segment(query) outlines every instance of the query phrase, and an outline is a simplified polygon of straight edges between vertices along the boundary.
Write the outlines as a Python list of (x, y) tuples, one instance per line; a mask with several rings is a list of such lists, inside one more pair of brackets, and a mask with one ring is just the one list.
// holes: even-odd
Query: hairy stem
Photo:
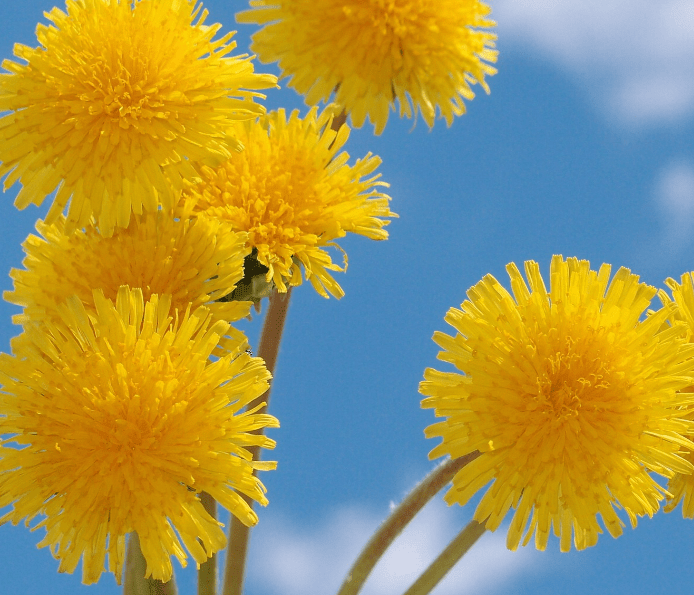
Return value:
[[(217, 554), (213, 553), (211, 557), (205, 562), (201, 564), (198, 570), (198, 595), (216, 595), (217, 591), (216, 581), (217, 567)], [(202, 492), (200, 496), (200, 500), (208, 514), (216, 519), (217, 504), (213, 497), (206, 492)]]
[[(274, 376), (277, 358), (292, 289), (291, 285), (284, 294), (273, 291), (269, 299), (269, 306), (264, 323), (257, 355), (265, 360), (266, 366), (270, 372)], [(246, 560), (250, 533), (250, 529), (232, 515), (229, 531), (229, 544), (227, 550), (223, 591), (223, 595), (242, 595)], [(346, 122), (347, 114), (344, 110), (333, 119), (331, 128), (337, 131)], [(254, 460), (258, 460), (260, 453), (260, 447), (249, 447)], [(269, 404), (270, 388), (262, 397), (266, 404), (266, 409)], [(253, 501), (241, 493), (242, 498), (252, 507)]]
[(403, 595), (428, 595), (453, 567), (484, 533), (485, 529), (484, 525), (473, 520), (463, 529), (436, 559)]
[[(257, 355), (265, 360), (266, 366), (274, 378), (274, 373), (289, 303), (292, 288), (290, 286), (286, 293), (279, 293), (274, 290), (269, 299), (269, 305), (264, 323)], [(229, 544), (227, 549), (223, 590), (223, 595), (241, 595), (243, 591), (243, 585), (250, 530), (233, 515), (230, 520), (229, 537)], [(248, 447), (254, 460), (258, 460), (260, 456), (260, 447)], [(271, 388), (261, 398), (269, 404)], [(253, 501), (242, 494), (249, 506), (253, 505)], [(261, 428), (257, 433), (263, 433)]]
[(134, 532), (129, 535), (127, 547), (124, 588), (123, 595), (176, 595), (177, 591), (175, 581), (173, 577), (169, 582), (165, 583), (159, 580), (151, 578), (145, 578), (146, 566), (146, 562), (141, 550), (139, 540), (138, 534)]
[(479, 456), (479, 452), (475, 452), (463, 457), (443, 462), (425, 477), (405, 498), (382, 524), (370, 539), (353, 565), (339, 590), (338, 595), (356, 595), (360, 590), (378, 561), (395, 539), (420, 510), (425, 506), (428, 501), (453, 479), (454, 475), (467, 464)]

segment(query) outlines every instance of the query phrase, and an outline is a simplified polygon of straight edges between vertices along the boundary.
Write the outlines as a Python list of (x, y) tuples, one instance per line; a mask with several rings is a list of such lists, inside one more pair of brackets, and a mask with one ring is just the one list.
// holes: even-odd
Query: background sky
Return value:
[[(356, 159), (370, 151), (383, 157), (382, 178), (391, 184), (392, 209), (401, 216), (389, 226), (390, 240), (377, 243), (358, 236), (341, 242), (349, 256), (349, 271), (335, 275), (347, 294), (342, 300), (323, 300), (307, 283), (293, 292), (270, 408), (283, 425), (273, 432), (278, 470), (262, 474), (270, 502), (252, 535), (246, 595), (332, 595), (360, 549), (390, 508), (434, 466), (426, 456), (435, 443), (424, 439), (423, 429), (434, 421), (433, 412), (420, 410), (417, 387), (426, 366), (449, 369), (437, 360), (432, 332), (447, 329), (443, 319), (448, 308), (461, 304), (466, 290), (488, 272), (507, 285), (506, 263), (538, 260), (546, 280), (552, 254), (589, 259), (594, 269), (604, 262), (627, 267), (655, 286), (694, 268), (694, 0), (489, 0), (498, 23), (499, 73), (490, 79), (491, 96), (481, 92), (449, 129), (442, 120), (432, 129), (392, 116), (383, 135), (375, 138), (370, 127), (354, 130), (345, 149)], [(524, 547), (514, 553), (505, 550), (505, 530), (486, 535), (433, 593), (440, 595), (518, 595), (535, 594), (691, 592), (694, 526), (679, 510), (658, 514), (616, 540), (606, 534), (589, 550), (560, 555), (558, 541), (551, 538), (547, 553)], [(363, 592), (369, 595), (401, 594), (471, 517), (473, 508), (447, 507), (438, 496), (420, 515), (378, 566)], [(22, 527), (0, 527), (0, 593), (113, 594), (122, 591), (107, 573), (95, 587), (81, 586), (80, 575), (60, 575), (48, 550), (35, 549), (41, 536)], [(22, 262), (21, 244), (46, 208), (17, 211), (12, 205), (16, 187), (0, 199), (0, 290), (12, 288), (7, 272)], [(0, 56), (10, 57), (14, 41), (36, 46), (34, 27), (53, 0), (0, 1)], [(253, 27), (236, 25), (233, 14), (247, 5), (239, 0), (209, 0), (210, 22), (222, 22), (225, 31), (238, 29), (239, 53), (246, 51)], [(16, 308), (0, 304), (0, 349), (6, 350), (17, 329), (9, 321)], [(269, 92), (267, 107), (307, 108), (292, 90)], [(194, 571), (176, 571), (181, 593), (194, 593)], [(261, 319), (243, 325), (256, 346)], [(257, 65), (258, 72), (277, 72), (274, 65)]]

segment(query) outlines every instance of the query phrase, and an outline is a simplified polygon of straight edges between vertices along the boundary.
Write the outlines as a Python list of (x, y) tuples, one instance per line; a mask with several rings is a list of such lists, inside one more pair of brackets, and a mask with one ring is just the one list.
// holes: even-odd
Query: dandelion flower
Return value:
[(64, 232), (65, 221), (61, 216), (52, 226), (40, 221), (35, 225), (41, 237), (30, 235), (23, 245), (26, 255), (23, 262), (25, 269), (13, 269), (10, 274), (14, 281), (14, 290), (4, 293), (5, 301), (25, 307), (23, 313), (14, 317), (15, 324), (60, 317), (57, 308), (70, 296), (77, 295), (91, 315), (96, 313), (92, 295), (94, 289), (100, 289), (108, 299), (115, 300), (121, 285), (142, 289), (145, 301), (153, 294), (170, 294), (172, 307), (182, 314), (189, 307), (194, 309), (206, 304), (215, 320), (235, 321), (249, 314), (251, 302), (216, 302), (229, 293), (243, 276), (243, 261), (248, 251), (246, 234), (231, 232), (227, 223), (202, 216), (193, 220), (175, 220), (171, 214), (160, 211), (134, 216), (128, 229), (118, 228), (111, 237), (103, 237), (93, 225), (69, 235)]
[[(172, 576), (171, 555), (186, 565), (185, 547), (199, 564), (227, 544), (221, 525), (205, 512), (197, 494), (205, 490), (248, 526), (257, 522), (257, 517), (240, 494), (266, 505), (263, 485), (253, 474), (254, 469), (272, 469), (276, 464), (252, 461), (248, 446), (274, 447), (273, 440), (251, 432), (261, 427), (277, 427), (277, 420), (254, 409), (243, 412), (243, 407), (267, 391), (269, 374), (262, 361), (243, 352), (237, 342), (223, 339), (228, 323), (212, 321), (208, 310), (202, 307), (171, 318), (169, 296), (154, 296), (146, 303), (139, 290), (120, 289), (115, 305), (98, 290), (93, 296), (97, 315), (92, 320), (77, 297), (70, 298), (61, 310), (61, 321), (48, 325), (29, 324), (26, 328), (27, 339), (16, 343), (22, 350), (14, 355), (1, 354), (0, 434), (6, 435), (0, 447), (0, 507), (13, 506), (0, 522), (44, 517), (34, 528), (43, 527), (47, 532), (39, 547), (50, 546), (62, 572), (73, 572), (82, 557), (84, 583), (97, 582), (109, 555), (108, 568), (121, 580), (126, 534), (136, 530), (147, 565), (147, 576), (167, 582)], [(221, 355), (215, 362), (208, 360), (213, 350)]]
[(67, 0), (67, 13), (55, 8), (45, 15), (53, 25), (37, 25), (38, 48), (16, 45), (13, 54), (27, 63), (5, 60), (2, 67), (10, 73), (0, 75), (0, 111), (11, 112), (0, 119), (0, 176), (6, 176), (5, 189), (18, 181), (23, 185), (15, 201), (20, 210), (32, 203), (38, 205), (57, 188), (46, 222), (53, 223), (71, 198), (66, 228), (68, 232), (88, 224), (91, 215), (96, 216), (103, 233), (109, 236), (115, 225), (126, 227), (132, 213), (173, 208), (175, 190), (180, 188), (183, 178), (194, 174), (187, 160), (192, 159), (215, 165), (239, 146), (228, 134), (230, 120), (253, 118), (263, 110), (253, 99), (260, 96), (255, 90), (275, 85), (274, 76), (254, 74), (252, 62), (246, 56), (228, 57), (235, 46), (229, 34), (214, 40), (221, 25), (203, 25), (207, 14), (192, 0)]
[(303, 120), (295, 110), (287, 120), (284, 110), (270, 114), (253, 123), (245, 123), (238, 134), (247, 149), (235, 154), (218, 168), (202, 167), (202, 183), (183, 190), (182, 203), (185, 213), (201, 213), (230, 223), (233, 230), (247, 232), (249, 247), (254, 250), (258, 262), (267, 269), (266, 277), (282, 292), (302, 282), (300, 267), (304, 268), (305, 275), (320, 295), (341, 297), (344, 292), (328, 271), (341, 271), (345, 268), (334, 263), (325, 248), (339, 248), (334, 241), (350, 232), (380, 241), (389, 237), (383, 227), (390, 222), (379, 217), (396, 217), (388, 208), (389, 197), (376, 189), (385, 185), (374, 172), (381, 161), (370, 153), (353, 165), (348, 165), (349, 154), (339, 152), (349, 136), (349, 128), (343, 124), (337, 133), (331, 129), (332, 117), (327, 109), (320, 116), (314, 107)]
[[(694, 342), (694, 285), (691, 272), (681, 276), (681, 285), (671, 278), (666, 280), (666, 285), (671, 289), (675, 303), (678, 307), (673, 318), (684, 322), (687, 326), (687, 335), (690, 343)], [(694, 518), (694, 475), (677, 473), (668, 483), (669, 496), (665, 511), (670, 512), (675, 509), (679, 502), (683, 501), (682, 513), (685, 518)], [(694, 464), (694, 452), (690, 452), (683, 455), (686, 460)], [(661, 290), (660, 296), (665, 304), (672, 302), (665, 292)], [(692, 385), (685, 388), (682, 392), (689, 393), (694, 393), (694, 382)], [(694, 409), (690, 409), (687, 415), (687, 419), (694, 420)]]
[(445, 320), (459, 332), (454, 338), (438, 331), (433, 339), (443, 349), (438, 358), (455, 365), (464, 375), (428, 369), (419, 391), (428, 397), (421, 403), (446, 419), (427, 428), (426, 436), (443, 438), (430, 457), (449, 455), (456, 458), (478, 450), (482, 455), (459, 471), (444, 499), (464, 505), (474, 493), (490, 484), (476, 509), (475, 519), (495, 531), (511, 507), (514, 511), (507, 538), (508, 548), (516, 550), (526, 530), (523, 546), (534, 536), (537, 549), (545, 549), (552, 528), (563, 552), (571, 549), (571, 536), (578, 550), (594, 545), (602, 530), (597, 520), (598, 514), (612, 537), (620, 536), (624, 524), (614, 509), (622, 507), (635, 527), (638, 516), (655, 514), (666, 491), (648, 474), (652, 471), (671, 478), (674, 472), (691, 473), (694, 466), (680, 455), (694, 446), (685, 436), (692, 431), (692, 422), (685, 419), (682, 408), (691, 406), (693, 396), (677, 392), (694, 381), (694, 345), (687, 345), (682, 324), (664, 325), (674, 310), (670, 305), (640, 321), (656, 291), (622, 267), (610, 281), (610, 267), (604, 264), (597, 272), (590, 270), (589, 262), (555, 256), (551, 264), (550, 288), (547, 292), (536, 262), (524, 263), (530, 290), (515, 264), (508, 265), (513, 297), (490, 274), (468, 291), (468, 301), (448, 312)]
[(278, 61), (283, 76), (290, 77), (289, 85), (305, 96), (309, 106), (327, 100), (335, 91), (335, 102), (349, 112), (356, 127), (361, 127), (367, 116), (380, 135), (397, 98), (401, 116), (413, 117), (418, 109), (429, 126), (433, 126), (437, 110), (450, 126), (454, 117), (466, 112), (463, 100), (475, 97), (470, 85), (477, 83), (489, 94), (485, 76), (497, 72), (489, 63), (496, 63), (495, 35), (487, 30), (496, 24), (487, 17), (492, 9), (478, 0), (251, 0), (252, 9), (237, 15), (238, 22), (266, 25), (254, 35), (251, 48), (264, 63)]

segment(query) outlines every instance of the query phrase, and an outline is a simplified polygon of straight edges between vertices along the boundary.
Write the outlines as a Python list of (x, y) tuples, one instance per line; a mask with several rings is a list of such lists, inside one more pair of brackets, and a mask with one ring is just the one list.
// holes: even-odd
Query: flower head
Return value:
[(546, 290), (536, 262), (524, 263), (530, 290), (515, 264), (508, 265), (513, 297), (490, 274), (468, 291), (468, 300), (445, 316), (459, 334), (453, 337), (437, 332), (433, 338), (443, 349), (438, 358), (454, 364), (464, 375), (428, 369), (419, 390), (428, 397), (421, 403), (446, 419), (429, 427), (425, 435), (444, 439), (431, 453), (431, 458), (446, 455), (456, 458), (478, 450), (481, 455), (457, 473), (445, 500), (465, 504), (473, 494), (491, 482), (475, 513), (476, 519), (495, 531), (510, 508), (515, 508), (507, 539), (508, 548), (516, 549), (527, 526), (524, 546), (534, 534), (537, 548), (545, 549), (551, 529), (559, 537), (562, 552), (571, 549), (572, 528), (577, 550), (596, 544), (601, 529), (596, 518), (600, 515), (607, 530), (615, 537), (622, 533), (623, 523), (614, 509), (623, 507), (635, 527), (638, 516), (654, 514), (665, 492), (648, 473), (652, 471), (670, 477), (674, 472), (691, 473), (694, 466), (680, 457), (680, 449), (689, 450), (694, 446), (685, 436), (693, 430), (682, 409), (691, 406), (693, 396), (677, 392), (694, 381), (694, 345), (686, 345), (682, 324), (664, 325), (674, 309), (668, 306), (640, 321), (656, 290), (622, 267), (610, 282), (610, 266), (604, 265), (596, 273), (587, 262), (555, 256), (551, 264), (550, 291)]
[(257, 261), (267, 269), (266, 278), (284, 293), (287, 285), (298, 285), (302, 282), (300, 266), (304, 268), (306, 277), (321, 295), (341, 297), (344, 292), (328, 271), (345, 270), (332, 261), (326, 247), (339, 248), (334, 241), (350, 232), (378, 240), (389, 237), (383, 227), (390, 222), (379, 217), (394, 217), (388, 206), (389, 197), (376, 189), (388, 185), (378, 180), (380, 175), (372, 175), (381, 161), (370, 153), (350, 167), (348, 153), (337, 154), (349, 137), (349, 128), (344, 125), (336, 132), (331, 129), (332, 116), (326, 111), (319, 116), (314, 107), (303, 120), (295, 110), (287, 120), (284, 110), (269, 114), (256, 122), (245, 123), (238, 132), (246, 150), (235, 154), (218, 168), (201, 167), (203, 182), (184, 190), (182, 203), (185, 213), (202, 213), (230, 223), (233, 230), (247, 232), (249, 247), (255, 249)]
[[(682, 321), (686, 324), (688, 341), (694, 344), (694, 283), (691, 272), (681, 276), (681, 284), (670, 278), (665, 281), (666, 285), (671, 289), (674, 302), (677, 306), (672, 321)], [(675, 509), (679, 502), (683, 501), (682, 513), (685, 518), (694, 518), (694, 475), (677, 473), (670, 480), (667, 487), (670, 494), (665, 509), (667, 513)], [(694, 465), (694, 450), (683, 455), (686, 460)], [(667, 304), (673, 301), (662, 290), (659, 295), (662, 301)], [(694, 383), (682, 390), (690, 396), (694, 391)], [(688, 420), (694, 420), (694, 408), (689, 410), (686, 416)]]
[[(45, 517), (35, 526), (47, 529), (39, 547), (50, 546), (62, 572), (73, 572), (82, 557), (84, 583), (95, 583), (104, 569), (105, 555), (109, 555), (108, 567), (120, 583), (126, 534), (136, 530), (147, 565), (147, 575), (166, 582), (172, 577), (171, 555), (185, 565), (185, 547), (199, 564), (227, 544), (220, 524), (205, 511), (197, 495), (204, 490), (247, 525), (257, 523), (257, 517), (240, 494), (266, 505), (263, 485), (253, 474), (254, 469), (271, 469), (276, 464), (252, 461), (248, 446), (274, 447), (274, 441), (251, 431), (264, 427), (277, 427), (277, 419), (243, 407), (266, 392), (269, 376), (262, 360), (248, 356), (237, 341), (223, 338), (229, 324), (213, 321), (205, 307), (170, 317), (170, 296), (154, 296), (145, 303), (141, 291), (120, 288), (115, 305), (98, 290), (94, 295), (96, 317), (90, 317), (77, 296), (69, 299), (61, 310), (61, 319), (52, 325), (27, 324), (25, 339), (14, 343), (15, 355), (1, 354), (0, 434), (6, 435), (0, 447), (0, 507), (13, 506), (0, 522)], [(213, 363), (209, 358), (214, 350), (220, 356)]]
[(77, 295), (90, 315), (96, 314), (92, 291), (99, 288), (108, 299), (115, 300), (121, 286), (141, 289), (146, 301), (154, 294), (171, 294), (171, 307), (182, 315), (190, 307), (193, 311), (204, 304), (208, 307), (215, 320), (235, 321), (248, 315), (251, 303), (237, 301), (221, 302), (215, 301), (230, 293), (243, 275), (243, 260), (248, 251), (246, 233), (233, 233), (224, 222), (203, 216), (190, 220), (176, 220), (171, 214), (160, 211), (133, 217), (128, 229), (118, 228), (111, 237), (103, 237), (93, 225), (69, 235), (64, 232), (64, 220), (61, 216), (52, 226), (39, 221), (36, 227), (41, 236), (30, 235), (23, 245), (27, 256), (23, 262), (25, 270), (13, 269), (10, 274), (14, 281), (14, 290), (4, 293), (5, 300), (24, 307), (24, 313), (13, 318), (16, 324), (60, 318), (58, 309), (71, 295)]
[(58, 188), (46, 222), (53, 223), (71, 198), (66, 231), (87, 225), (92, 214), (97, 217), (103, 234), (110, 235), (115, 225), (126, 227), (132, 213), (173, 208), (175, 190), (181, 187), (182, 179), (195, 174), (187, 161), (191, 159), (217, 165), (238, 147), (228, 134), (230, 120), (252, 118), (263, 111), (252, 99), (259, 96), (254, 90), (275, 85), (274, 76), (253, 74), (253, 65), (246, 56), (228, 57), (235, 46), (229, 34), (214, 40), (221, 25), (204, 26), (207, 13), (193, 0), (67, 0), (67, 13), (55, 8), (45, 16), (54, 24), (37, 26), (38, 48), (16, 45), (13, 53), (26, 64), (5, 60), (3, 66), (9, 73), (0, 76), (0, 111), (11, 112), (0, 119), (0, 176), (5, 176), (5, 189), (18, 181), (23, 185), (15, 203), (21, 210), (31, 203), (40, 205), (46, 196)]
[(484, 75), (493, 75), (496, 71), (489, 63), (496, 62), (495, 35), (486, 30), (496, 24), (487, 17), (492, 9), (478, 0), (254, 0), (252, 9), (237, 15), (237, 21), (265, 25), (253, 38), (252, 50), (265, 62), (278, 61), (283, 76), (291, 77), (289, 85), (305, 96), (309, 106), (327, 100), (335, 91), (335, 102), (349, 112), (356, 127), (361, 127), (367, 115), (379, 135), (386, 125), (389, 111), (397, 98), (401, 114), (411, 118), (419, 110), (429, 126), (433, 126), (437, 110), (450, 126), (454, 117), (465, 112), (463, 100), (475, 97), (470, 84), (478, 83), (489, 93)]

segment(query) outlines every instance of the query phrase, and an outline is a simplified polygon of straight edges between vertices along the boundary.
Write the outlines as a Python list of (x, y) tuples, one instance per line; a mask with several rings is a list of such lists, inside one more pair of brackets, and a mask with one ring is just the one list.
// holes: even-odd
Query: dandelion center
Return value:
[(575, 367), (581, 364), (579, 355), (570, 353), (558, 353), (554, 356), (549, 358), (547, 362), (550, 368), (538, 380), (538, 393), (536, 399), (539, 405), (545, 412), (554, 416), (557, 421), (577, 416), (581, 407), (581, 398), (583, 390), (591, 387), (591, 383), (582, 376), (577, 377)]
[[(90, 85), (95, 96), (102, 95), (99, 102), (95, 102), (89, 106), (90, 113), (98, 113), (100, 102), (103, 106), (103, 113), (121, 127), (126, 129), (140, 118), (153, 116), (152, 109), (163, 107), (163, 102), (155, 93), (149, 94), (142, 89), (146, 86), (147, 81), (142, 80), (136, 75), (147, 70), (144, 61), (140, 59), (128, 69), (120, 63), (116, 74), (111, 74), (110, 70), (105, 64), (101, 76), (95, 73), (94, 80)], [(156, 86), (153, 91), (157, 91)]]
[[(554, 354), (549, 353), (543, 361), (543, 370), (538, 376), (538, 390), (531, 403), (559, 421), (564, 421), (579, 415), (590, 415), (619, 394), (623, 394), (626, 387), (619, 379), (612, 360), (608, 359), (601, 353), (604, 333), (592, 331), (587, 336), (577, 340), (571, 337), (565, 337), (563, 350), (561, 344)], [(552, 345), (551, 338), (546, 336), (538, 339), (536, 344), (546, 342)], [(599, 352), (588, 356), (591, 350)]]
[[(206, 169), (204, 186), (210, 194), (209, 202), (213, 204), (224, 204), (229, 211), (224, 218), (236, 220), (238, 229), (248, 232), (249, 244), (257, 248), (261, 262), (270, 261), (271, 255), (294, 253), (300, 245), (310, 246), (316, 243), (318, 237), (328, 231), (321, 208), (322, 203), (319, 195), (321, 178), (325, 178), (324, 164), (316, 163), (314, 157), (300, 149), (292, 154), (278, 154), (267, 144), (264, 151), (249, 147), (242, 155), (234, 156), (219, 170)], [(258, 172), (253, 185), (235, 192), (229, 192), (229, 180), (242, 179), (245, 170)], [(219, 215), (221, 208), (210, 211)]]
[[(48, 443), (54, 439), (64, 463), (72, 459), (73, 472), (77, 472), (85, 458), (91, 458), (96, 472), (113, 474), (111, 481), (130, 487), (151, 482), (154, 477), (172, 476), (183, 484), (194, 484), (190, 472), (190, 467), (179, 460), (181, 472), (177, 478), (172, 468), (162, 473), (153, 469), (154, 460), (176, 461), (174, 447), (195, 442), (190, 437), (186, 438), (184, 416), (195, 416), (197, 383), (194, 374), (178, 371), (170, 361), (160, 360), (145, 351), (147, 346), (140, 344), (141, 355), (130, 349), (120, 353), (116, 364), (100, 354), (87, 352), (82, 361), (74, 362), (69, 384), (63, 390), (72, 389), (82, 396), (76, 400), (89, 414), (75, 417), (69, 431), (59, 423), (51, 427), (47, 423), (43, 430), (44, 438)], [(98, 378), (113, 378), (109, 384), (99, 383)], [(136, 502), (138, 498), (133, 494), (129, 497)]]
[(377, 0), (370, 0), (366, 2), (358, 2), (344, 3), (342, 10), (346, 18), (356, 26), (368, 25), (371, 30), (386, 35), (391, 33), (400, 38), (404, 38), (417, 34), (417, 20), (425, 15), (425, 7), (423, 3), (401, 2), (385, 2)]

